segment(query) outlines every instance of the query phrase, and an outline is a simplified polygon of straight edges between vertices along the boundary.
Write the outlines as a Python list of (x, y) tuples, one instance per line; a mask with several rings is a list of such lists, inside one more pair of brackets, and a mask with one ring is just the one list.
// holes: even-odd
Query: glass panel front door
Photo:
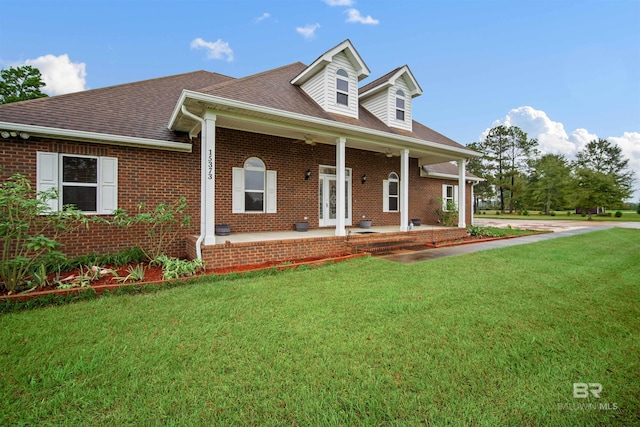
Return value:
[[(321, 227), (326, 226), (335, 226), (337, 223), (337, 179), (335, 175), (321, 174), (319, 176), (319, 224)], [(345, 185), (345, 196), (346, 202), (345, 213), (346, 225), (351, 225), (351, 178), (349, 173)]]

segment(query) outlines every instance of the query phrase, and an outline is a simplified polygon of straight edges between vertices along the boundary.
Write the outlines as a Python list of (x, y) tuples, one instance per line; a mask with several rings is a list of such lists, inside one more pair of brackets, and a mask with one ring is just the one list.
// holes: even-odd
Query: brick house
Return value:
[[(172, 254), (204, 258), (208, 267), (325, 255), (348, 251), (354, 240), (364, 242), (375, 237), (355, 234), (363, 217), (399, 241), (411, 233), (413, 241), (441, 239), (466, 234), (465, 225), (471, 222), (471, 193), (478, 178), (465, 173), (465, 160), (478, 154), (412, 119), (412, 100), (423, 92), (407, 65), (400, 67), (365, 85), (357, 86), (371, 72), (348, 39), (307, 65), (298, 62), (239, 79), (205, 71), (201, 71), (0, 106), (0, 174), (3, 180), (15, 173), (25, 174), (38, 189), (57, 188), (61, 197), (51, 205), (52, 210), (71, 202), (87, 213), (108, 217), (116, 207), (134, 211), (140, 201), (151, 206), (186, 196), (193, 224), (171, 250)], [(65, 238), (64, 251), (69, 255), (112, 252), (131, 246), (130, 235), (103, 224)], [(439, 199), (456, 201), (460, 215), (458, 228), (431, 227), (429, 237), (425, 226), (438, 224)], [(312, 232), (291, 237), (295, 222), (307, 221)], [(216, 236), (215, 225), (230, 224), (231, 236)], [(412, 218), (420, 218), (424, 227), (410, 231)], [(264, 238), (266, 232), (281, 233), (282, 238)], [(233, 241), (240, 234), (243, 241)]]

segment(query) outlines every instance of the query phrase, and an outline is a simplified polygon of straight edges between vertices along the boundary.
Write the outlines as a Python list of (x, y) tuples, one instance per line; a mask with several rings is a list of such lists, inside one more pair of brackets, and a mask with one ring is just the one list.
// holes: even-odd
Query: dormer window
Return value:
[(403, 91), (401, 90), (397, 90), (396, 95), (396, 119), (402, 121), (406, 120), (405, 119), (405, 96)]
[(338, 69), (336, 73), (336, 102), (341, 105), (348, 106), (349, 104), (348, 100), (349, 86), (349, 77), (347, 72), (342, 69)]

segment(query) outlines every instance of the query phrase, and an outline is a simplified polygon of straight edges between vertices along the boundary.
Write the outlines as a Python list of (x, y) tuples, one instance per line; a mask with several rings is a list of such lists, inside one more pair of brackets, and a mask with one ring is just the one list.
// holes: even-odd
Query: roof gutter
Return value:
[(100, 133), (65, 129), (23, 124), (8, 122), (0, 122), (0, 129), (5, 129), (20, 132), (25, 132), (31, 135), (35, 135), (58, 138), (76, 141), (100, 143), (114, 145), (128, 146), (141, 148), (167, 150), (168, 151), (191, 152), (192, 148), (191, 144), (185, 143), (157, 140), (135, 137), (117, 135)]
[(324, 126), (352, 134), (372, 136), (374, 137), (394, 140), (400, 143), (411, 144), (425, 148), (435, 149), (447, 152), (453, 152), (463, 157), (478, 157), (483, 155), (472, 150), (464, 148), (459, 148), (417, 138), (403, 136), (381, 131), (364, 128), (359, 126), (336, 122), (331, 120), (313, 117), (301, 114), (258, 105), (200, 93), (184, 89), (171, 116), (168, 128), (172, 129), (177, 119), (183, 105), (187, 98), (207, 103), (212, 103), (228, 107), (242, 109), (252, 111), (277, 117), (297, 120), (320, 126)]
[[(200, 211), (200, 232), (195, 244), (196, 246), (196, 253), (197, 259), (202, 260), (201, 245), (204, 239), (205, 221), (204, 215), (206, 204), (205, 195), (206, 197), (205, 188), (205, 176), (203, 172), (206, 167), (206, 149), (205, 145), (201, 140), (201, 169), (200, 173), (201, 179), (201, 189), (200, 200), (201, 204)], [(181, 112), (186, 116), (200, 123), (201, 127), (204, 127), (204, 119), (188, 111), (183, 104), (181, 107)]]

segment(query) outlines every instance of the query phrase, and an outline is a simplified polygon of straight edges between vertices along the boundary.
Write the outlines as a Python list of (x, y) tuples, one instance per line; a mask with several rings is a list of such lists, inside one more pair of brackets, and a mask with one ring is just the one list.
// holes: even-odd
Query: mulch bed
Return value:
[(530, 234), (512, 235), (503, 236), (499, 237), (483, 236), (467, 236), (463, 238), (446, 240), (438, 242), (427, 243), (426, 246), (433, 248), (438, 248), (442, 247), (462, 245), (467, 244), (484, 242), (498, 240), (529, 236), (537, 234), (546, 233), (543, 231), (537, 231)]
[[(118, 276), (108, 273), (97, 279), (92, 281), (90, 286), (65, 289), (58, 289), (56, 285), (50, 285), (36, 289), (30, 292), (10, 294), (6, 291), (0, 291), (0, 300), (18, 300), (25, 301), (39, 296), (55, 294), (61, 295), (70, 294), (76, 294), (86, 290), (91, 289), (99, 294), (105, 291), (115, 290), (122, 287), (133, 286), (156, 285), (170, 282), (163, 279), (163, 272), (161, 266), (140, 263), (144, 268), (144, 279), (140, 281), (134, 281), (130, 280), (125, 282), (119, 281), (117, 277), (125, 277), (129, 274), (128, 270), (129, 266), (121, 267), (107, 266), (103, 269), (113, 269)], [(172, 280), (184, 280), (205, 275), (222, 275), (251, 272), (271, 269), (282, 270), (296, 268), (302, 265), (317, 265), (325, 263), (342, 261), (367, 255), (362, 253), (360, 254), (343, 254), (330, 257), (310, 257), (301, 259), (276, 261), (213, 269), (199, 272), (195, 275)], [(58, 278), (66, 283), (81, 273), (80, 268), (71, 271), (60, 273)], [(49, 282), (53, 282), (58, 273), (54, 273), (47, 276)]]

